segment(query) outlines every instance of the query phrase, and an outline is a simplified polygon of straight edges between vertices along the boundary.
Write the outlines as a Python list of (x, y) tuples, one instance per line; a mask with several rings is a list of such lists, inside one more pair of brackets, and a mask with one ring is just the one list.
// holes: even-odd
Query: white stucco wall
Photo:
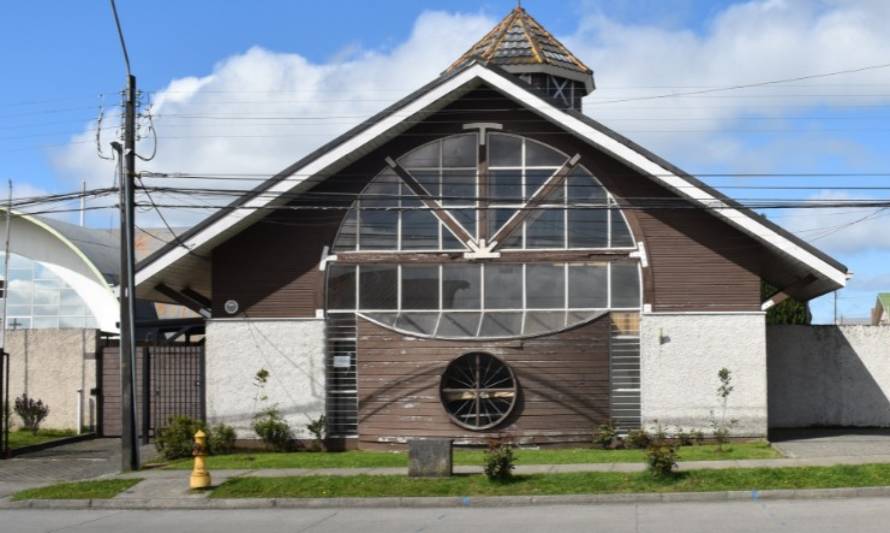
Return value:
[[(235, 428), (239, 438), (257, 438), (251, 427), (254, 414), (263, 409), (275, 405), (285, 417), (297, 438), (311, 438), (304, 426), (311, 420), (325, 412), (325, 325), (322, 319), (289, 319), (285, 320), (241, 319), (208, 320), (206, 330), (206, 386), (208, 423), (224, 422)], [(263, 368), (270, 372), (264, 393), (269, 398), (264, 402), (257, 399), (258, 391), (253, 384), (256, 373)]]
[(890, 427), (890, 326), (771, 326), (767, 327), (769, 384), (769, 406), (770, 426), (778, 428), (820, 426), (873, 426)]
[(734, 389), (728, 398), (727, 419), (737, 419), (738, 423), (733, 432), (734, 436), (765, 436), (767, 428), (767, 395), (765, 318), (763, 313), (683, 314), (649, 313), (641, 316), (641, 414), (644, 427), (653, 429), (657, 421), (669, 431), (679, 426), (687, 430), (710, 432), (711, 411), (719, 418), (722, 411), (721, 399), (716, 395), (719, 386), (718, 371), (725, 367), (731, 371)]
[[(82, 391), (82, 409), (80, 413), (80, 426), (85, 427), (95, 423), (95, 403), (90, 401), (90, 390), (96, 387), (96, 331), (76, 329), (39, 329), (7, 331), (7, 348), (10, 354), (10, 402), (13, 406), (16, 398), (25, 393), (34, 400), (41, 400), (49, 406), (49, 415), (40, 427), (58, 429), (78, 429), (78, 390)], [(13, 413), (13, 425), (20, 426), (21, 420)]]

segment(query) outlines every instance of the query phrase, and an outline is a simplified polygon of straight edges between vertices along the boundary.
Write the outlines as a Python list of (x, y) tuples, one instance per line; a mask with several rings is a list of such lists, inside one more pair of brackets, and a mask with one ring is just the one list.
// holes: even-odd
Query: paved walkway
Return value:
[(890, 455), (890, 430), (886, 429), (807, 429), (805, 430), (786, 430), (774, 431), (771, 437), (773, 446), (787, 457), (798, 458), (813, 458), (843, 456), (865, 456)]
[[(26, 488), (58, 482), (83, 480), (118, 473), (120, 469), (120, 439), (98, 438), (56, 447), (23, 455), (7, 460), (0, 460), (0, 497)], [(154, 453), (152, 448), (143, 448), (145, 453)]]

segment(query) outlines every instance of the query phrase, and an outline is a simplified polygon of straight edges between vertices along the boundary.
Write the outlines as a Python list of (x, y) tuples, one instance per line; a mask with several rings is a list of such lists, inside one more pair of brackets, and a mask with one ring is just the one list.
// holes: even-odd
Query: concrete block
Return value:
[(409, 476), (416, 477), (444, 477), (451, 476), (453, 463), (452, 456), (452, 441), (448, 439), (414, 439), (409, 441)]

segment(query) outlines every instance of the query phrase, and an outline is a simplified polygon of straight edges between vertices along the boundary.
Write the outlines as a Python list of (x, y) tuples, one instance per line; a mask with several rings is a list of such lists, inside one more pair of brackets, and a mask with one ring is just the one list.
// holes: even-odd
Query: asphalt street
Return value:
[(890, 499), (855, 498), (851, 499), (703, 503), (571, 506), (541, 506), (502, 508), (363, 509), (162, 511), (112, 511), (12, 510), (0, 511), (0, 531), (22, 533), (59, 531), (74, 532), (185, 532), (242, 533), (246, 531), (279, 532), (451, 532), (474, 531), (499, 532), (590, 532), (694, 533), (778, 532), (802, 532), (813, 533), (840, 531), (863, 533), (887, 531), (890, 520)]

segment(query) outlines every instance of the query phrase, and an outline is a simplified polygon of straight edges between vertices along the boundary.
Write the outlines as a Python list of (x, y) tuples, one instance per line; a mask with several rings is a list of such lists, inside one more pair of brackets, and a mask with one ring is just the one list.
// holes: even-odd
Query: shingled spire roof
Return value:
[(544, 72), (583, 82), (592, 90), (593, 86), (592, 71), (521, 7), (517, 6), (487, 34), (475, 44), (445, 71), (449, 73), (473, 61), (496, 65), (512, 73)]

